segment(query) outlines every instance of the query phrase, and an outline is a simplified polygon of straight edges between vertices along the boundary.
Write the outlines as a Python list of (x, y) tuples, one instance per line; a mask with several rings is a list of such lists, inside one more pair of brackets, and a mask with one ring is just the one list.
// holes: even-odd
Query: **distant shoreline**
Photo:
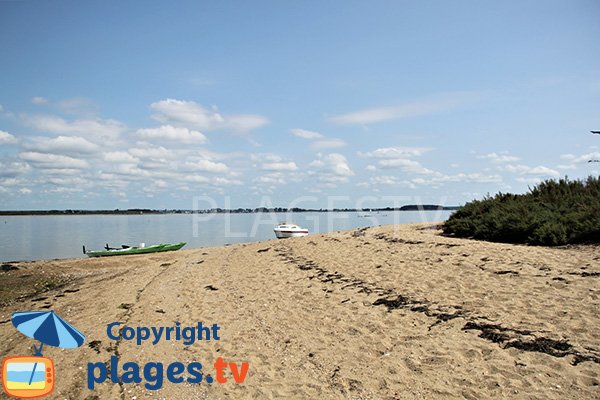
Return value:
[(159, 210), (157, 209), (127, 209), (123, 210), (119, 209), (111, 210), (74, 210), (70, 209), (62, 210), (24, 210), (20, 211), (0, 210), (0, 216), (32, 216), (55, 215), (131, 215), (178, 214), (238, 214), (255, 213), (320, 212), (362, 212), (366, 213), (379, 212), (406, 211), (446, 211), (458, 210), (462, 206), (452, 206), (430, 205), (426, 204), (424, 205), (407, 205), (400, 207), (372, 208), (354, 209), (347, 208), (341, 209), (314, 209), (292, 208), (293, 209), (274, 207), (276, 208), (266, 208), (262, 207), (250, 209), (249, 208), (223, 209), (219, 208), (200, 210), (168, 209)]

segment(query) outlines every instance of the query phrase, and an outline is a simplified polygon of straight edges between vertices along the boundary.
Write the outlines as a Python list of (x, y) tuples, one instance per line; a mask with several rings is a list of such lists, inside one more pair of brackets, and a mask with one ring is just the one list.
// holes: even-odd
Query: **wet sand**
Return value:
[[(327, 399), (482, 399), (513, 398), (542, 399), (600, 399), (600, 246), (551, 248), (511, 245), (442, 237), (439, 231), (419, 225), (389, 226), (297, 238), (139, 256), (12, 263), (0, 270), (0, 356), (32, 354), (33, 342), (14, 329), (9, 319), (13, 311), (53, 310), (88, 336), (80, 349), (45, 348), (44, 355), (53, 359), (56, 367), (56, 387), (52, 398), (84, 399), (155, 398), (180, 399), (262, 398)], [(121, 363), (135, 360), (142, 368), (147, 362), (182, 363), (202, 362), (203, 372), (215, 377), (213, 365), (219, 356), (228, 361), (250, 363), (244, 383), (234, 383), (230, 370), (225, 373), (227, 383), (174, 384), (166, 381), (159, 391), (145, 389), (144, 384), (100, 382), (93, 391), (87, 389), (87, 363), (106, 362), (117, 355)], [(105, 326), (115, 320), (132, 327), (189, 326), (219, 324), (220, 340), (200, 341), (188, 346), (174, 340), (136, 345), (135, 341), (109, 340)]]

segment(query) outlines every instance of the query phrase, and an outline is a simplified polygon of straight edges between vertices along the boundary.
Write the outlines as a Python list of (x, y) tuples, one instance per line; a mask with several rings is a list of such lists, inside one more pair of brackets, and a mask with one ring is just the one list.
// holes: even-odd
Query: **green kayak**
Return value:
[(83, 253), (89, 257), (100, 257), (111, 256), (126, 255), (143, 254), (178, 250), (185, 246), (186, 242), (179, 242), (181, 243), (169, 244), (160, 244), (148, 246), (135, 247), (123, 246), (120, 248), (110, 248), (107, 244), (104, 250), (94, 251), (86, 251), (85, 246), (83, 246)]

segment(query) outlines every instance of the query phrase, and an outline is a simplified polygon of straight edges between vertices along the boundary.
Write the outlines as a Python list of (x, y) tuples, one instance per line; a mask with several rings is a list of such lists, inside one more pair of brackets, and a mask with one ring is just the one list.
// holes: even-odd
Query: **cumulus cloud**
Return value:
[(44, 137), (35, 137), (24, 143), (25, 148), (36, 152), (62, 154), (74, 154), (78, 155), (85, 154), (92, 154), (99, 151), (99, 146), (81, 137), (75, 136), (59, 136), (54, 138)]
[(15, 136), (5, 131), (0, 130), (0, 144), (16, 144), (18, 141)]
[(184, 169), (187, 171), (203, 172), (218, 173), (225, 173), (229, 171), (229, 167), (226, 164), (218, 162), (214, 162), (209, 160), (201, 160), (193, 162), (186, 162), (184, 165)]
[(477, 156), (478, 159), (485, 159), (489, 160), (494, 163), (498, 163), (515, 162), (519, 160), (521, 158), (514, 156), (513, 156), (506, 154), (498, 154), (494, 152), (491, 153)]
[(314, 151), (320, 151), (334, 148), (338, 148), (346, 146), (346, 142), (344, 140), (337, 138), (329, 138), (318, 132), (301, 129), (297, 128), (298, 129), (291, 129), (290, 131), (293, 135), (304, 139), (311, 140), (310, 148)]
[(118, 139), (119, 137), (126, 129), (125, 125), (115, 120), (91, 119), (83, 119), (71, 121), (66, 121), (65, 119), (55, 116), (41, 116), (27, 116), (23, 117), (25, 122), (39, 130), (62, 135), (68, 135), (84, 137), (90, 140), (104, 143)]
[(183, 127), (176, 127), (169, 125), (165, 125), (155, 128), (146, 128), (137, 130), (137, 134), (141, 139), (158, 140), (165, 140), (178, 142), (186, 144), (203, 144), (207, 142), (207, 137), (200, 132)]
[(103, 158), (106, 162), (113, 163), (122, 163), (135, 164), (139, 162), (139, 159), (124, 151), (115, 151), (113, 152), (106, 152), (103, 154)]
[(319, 139), (324, 137), (321, 133), (313, 131), (301, 129), (297, 128), (298, 129), (291, 129), (290, 131), (292, 135), (305, 139)]
[(185, 126), (192, 129), (198, 129), (207, 131), (229, 129), (240, 132), (245, 132), (262, 127), (268, 123), (268, 119), (262, 116), (250, 114), (230, 115), (223, 115), (214, 110), (210, 110), (195, 102), (172, 99), (165, 99), (151, 104), (151, 108), (155, 113), (152, 118), (162, 123), (181, 126)]
[(275, 172), (267, 174), (254, 178), (253, 181), (254, 182), (261, 184), (274, 185), (282, 185), (287, 183), (287, 181), (284, 174), (280, 172)]
[(532, 167), (530, 166), (519, 164), (508, 164), (498, 168), (503, 171), (524, 175), (536, 175), (554, 177), (559, 177), (560, 173), (553, 169), (543, 166)]
[(46, 169), (85, 169), (90, 167), (90, 164), (85, 160), (62, 155), (26, 151), (26, 152), (19, 153), (19, 158), (32, 164), (39, 168)]
[(215, 177), (209, 181), (211, 184), (217, 186), (227, 186), (238, 185), (242, 185), (243, 183), (241, 180), (224, 177)]
[(161, 146), (152, 146), (148, 145), (141, 147), (135, 147), (128, 150), (129, 153), (133, 156), (142, 159), (173, 159), (178, 158), (174, 151)]
[(294, 171), (298, 170), (298, 168), (295, 162), (289, 161), (291, 162), (276, 162), (264, 163), (261, 165), (261, 169), (265, 171)]
[(371, 178), (368, 183), (374, 185), (398, 185), (407, 187), (414, 188), (414, 184), (409, 181), (405, 180), (401, 180), (395, 176), (385, 175), (380, 176), (375, 176)]
[(569, 161), (573, 163), (586, 163), (590, 161), (591, 160), (600, 160), (600, 152), (598, 151), (594, 151), (579, 156), (571, 154), (567, 154), (561, 155), (561, 158)]
[(31, 169), (30, 165), (24, 162), (12, 161), (0, 161), (0, 177), (5, 178), (9, 178), (7, 177), (13, 178), (19, 175), (24, 174), (30, 171)]
[(361, 157), (372, 158), (394, 158), (415, 157), (420, 156), (431, 149), (427, 148), (417, 147), (406, 147), (399, 146), (393, 147), (379, 148), (375, 150), (368, 152), (360, 152), (356, 153)]
[(310, 163), (309, 166), (312, 170), (312, 174), (317, 176), (319, 181), (332, 183), (337, 182), (346, 182), (350, 176), (354, 176), (354, 173), (351, 169), (346, 159), (343, 155), (337, 153), (325, 154), (327, 155), (318, 154), (318, 158)]
[(280, 162), (284, 160), (282, 156), (276, 154), (270, 153), (259, 153), (257, 154), (251, 154), (250, 157), (251, 161), (258, 163), (263, 162)]
[(380, 168), (387, 169), (397, 168), (404, 172), (408, 173), (427, 174), (431, 174), (435, 172), (424, 167), (418, 162), (414, 160), (406, 159), (384, 159), (379, 161)]

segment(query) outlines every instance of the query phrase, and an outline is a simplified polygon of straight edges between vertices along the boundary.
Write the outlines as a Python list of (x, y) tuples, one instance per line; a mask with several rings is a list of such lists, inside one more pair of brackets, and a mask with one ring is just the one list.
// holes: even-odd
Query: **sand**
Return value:
[[(600, 246), (549, 248), (502, 244), (443, 237), (439, 231), (419, 225), (381, 227), (305, 237), (139, 256), (12, 263), (17, 269), (0, 273), (4, 293), (0, 316), (0, 356), (32, 354), (32, 341), (14, 329), (10, 321), (11, 312), (51, 309), (85, 333), (88, 340), (80, 349), (45, 348), (44, 355), (54, 360), (57, 378), (53, 399), (132, 399), (157, 398), (176, 399), (267, 398), (318, 399), (488, 399), (509, 398), (536, 399), (600, 399)], [(87, 389), (87, 362), (108, 362), (116, 354), (122, 363), (135, 360), (142, 367), (149, 362), (202, 362), (204, 372), (213, 374), (215, 359), (250, 363), (244, 383), (235, 383), (230, 372), (226, 372), (227, 383), (174, 384), (166, 381), (159, 391), (148, 390), (141, 384), (98, 383), (93, 391)], [(157, 344), (109, 340), (105, 326), (115, 320), (129, 326), (186, 326), (219, 324), (220, 340), (200, 341), (186, 347), (179, 341), (162, 341)]]

